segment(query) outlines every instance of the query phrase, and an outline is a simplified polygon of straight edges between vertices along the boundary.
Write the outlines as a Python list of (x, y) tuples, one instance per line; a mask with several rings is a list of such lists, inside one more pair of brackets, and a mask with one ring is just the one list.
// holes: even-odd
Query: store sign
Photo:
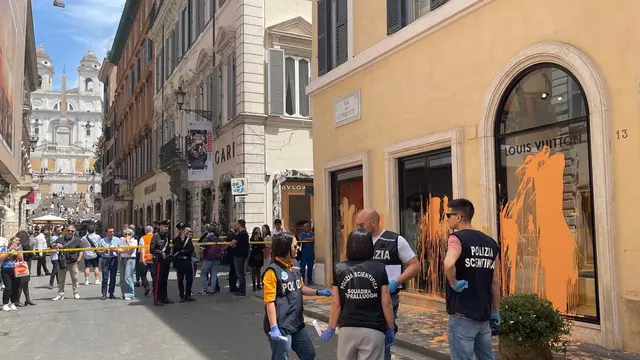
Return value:
[(335, 101), (334, 106), (334, 118), (335, 126), (340, 126), (351, 122), (357, 120), (361, 118), (361, 90), (357, 90)]
[(217, 165), (225, 162), (234, 158), (235, 158), (235, 142), (232, 142), (232, 143), (222, 147), (221, 149), (215, 151), (214, 156), (214, 163)]
[(157, 183), (155, 182), (150, 185), (145, 187), (144, 190), (144, 194), (147, 195), (152, 193), (156, 191), (156, 189)]
[(585, 128), (584, 132), (564, 135), (551, 138), (537, 140), (516, 145), (501, 145), (501, 150), (505, 156), (521, 155), (526, 154), (538, 154), (544, 147), (551, 149), (570, 147), (574, 145), (585, 143), (589, 140)]
[(313, 187), (311, 182), (307, 183), (287, 182), (281, 185), (281, 192), (290, 195), (306, 195), (313, 196)]
[(282, 190), (297, 190), (301, 191), (306, 189), (306, 185), (297, 184), (297, 185), (284, 184), (283, 186), (282, 184)]

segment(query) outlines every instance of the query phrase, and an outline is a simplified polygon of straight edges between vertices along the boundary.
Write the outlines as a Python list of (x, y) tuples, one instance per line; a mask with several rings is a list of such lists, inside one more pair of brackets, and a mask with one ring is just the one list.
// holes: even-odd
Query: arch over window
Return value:
[(92, 78), (86, 78), (84, 82), (85, 84), (85, 91), (93, 91), (94, 89), (94, 82)]
[(538, 293), (551, 300), (556, 308), (567, 314), (588, 321), (599, 322), (595, 235), (589, 118), (587, 99), (581, 86), (572, 74), (563, 67), (549, 63), (541, 63), (526, 69), (513, 80), (502, 97), (495, 119), (497, 190), (499, 216), (499, 230), (503, 263), (504, 293)]

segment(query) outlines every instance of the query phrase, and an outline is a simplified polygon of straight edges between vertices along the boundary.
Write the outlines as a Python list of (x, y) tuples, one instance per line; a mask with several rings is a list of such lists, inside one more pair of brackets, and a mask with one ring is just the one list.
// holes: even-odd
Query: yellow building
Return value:
[(640, 193), (637, 186), (640, 126), (639, 115), (640, 24), (637, 20), (639, 1), (617, 1), (605, 4), (594, 0), (396, 0), (320, 0), (314, 3), (314, 55), (313, 78), (306, 90), (312, 96), (313, 116), (316, 239), (327, 239), (316, 247), (316, 281), (330, 283), (332, 265), (343, 258), (345, 236), (355, 227), (354, 215), (365, 206), (380, 210), (385, 228), (400, 232), (410, 241), (423, 265), (423, 272), (401, 296), (404, 302), (441, 301), (445, 284), (441, 269), (447, 234), (442, 212), (448, 199), (466, 197), (476, 204), (475, 226), (500, 240), (503, 260), (503, 289), (505, 293), (536, 292), (550, 299), (556, 307), (577, 320), (574, 332), (579, 338), (610, 348), (640, 352), (640, 304), (640, 273), (637, 209)]

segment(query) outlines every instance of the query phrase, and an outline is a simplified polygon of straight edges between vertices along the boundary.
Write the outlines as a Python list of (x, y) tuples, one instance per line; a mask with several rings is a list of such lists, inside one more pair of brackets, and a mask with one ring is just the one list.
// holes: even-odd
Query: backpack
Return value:
[[(204, 260), (222, 260), (224, 257), (223, 245), (207, 245), (204, 254)], [(204, 242), (218, 242), (219, 238), (214, 235), (208, 235)]]

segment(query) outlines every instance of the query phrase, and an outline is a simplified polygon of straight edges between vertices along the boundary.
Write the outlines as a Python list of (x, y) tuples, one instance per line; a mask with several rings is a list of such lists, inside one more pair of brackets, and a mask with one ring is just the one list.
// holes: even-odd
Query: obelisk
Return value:
[(60, 114), (60, 125), (66, 125), (67, 121), (67, 109), (68, 105), (67, 104), (66, 81), (66, 72), (65, 68), (63, 68), (63, 72), (61, 80), (61, 91)]

